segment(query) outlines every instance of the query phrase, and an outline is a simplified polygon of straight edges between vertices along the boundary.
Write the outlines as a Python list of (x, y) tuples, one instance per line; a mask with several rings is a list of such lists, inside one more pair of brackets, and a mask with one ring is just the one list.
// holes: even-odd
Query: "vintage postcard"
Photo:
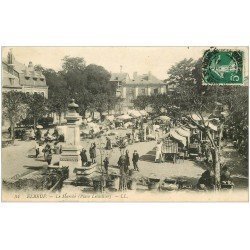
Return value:
[(22, 202), (24, 201), (109, 202), (227, 201), (248, 201), (248, 117), (249, 47), (220, 47), (209, 47), (2, 47), (1, 69), (2, 99), (2, 201)]

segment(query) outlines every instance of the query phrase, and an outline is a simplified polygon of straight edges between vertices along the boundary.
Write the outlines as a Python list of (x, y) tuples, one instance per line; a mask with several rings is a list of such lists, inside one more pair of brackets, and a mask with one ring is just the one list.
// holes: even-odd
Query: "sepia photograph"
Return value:
[(248, 201), (248, 88), (249, 82), (248, 47), (73, 47), (12, 47), (4, 46), (2, 50), (2, 170), (2, 202), (38, 201), (123, 202), (150, 201), (154, 202), (183, 201)]

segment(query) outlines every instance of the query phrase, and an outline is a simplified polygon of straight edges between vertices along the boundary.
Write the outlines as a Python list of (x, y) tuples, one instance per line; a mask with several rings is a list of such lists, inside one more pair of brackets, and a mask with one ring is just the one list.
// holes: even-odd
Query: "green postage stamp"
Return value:
[(202, 59), (202, 67), (203, 85), (241, 85), (244, 83), (243, 72), (243, 51), (237, 50), (214, 49), (210, 49), (205, 51)]

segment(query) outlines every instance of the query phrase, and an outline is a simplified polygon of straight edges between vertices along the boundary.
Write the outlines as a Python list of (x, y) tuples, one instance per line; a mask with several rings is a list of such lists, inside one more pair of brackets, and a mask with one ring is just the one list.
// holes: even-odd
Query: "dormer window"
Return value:
[(30, 76), (26, 75), (25, 78), (27, 80), (31, 79), (30, 78)]
[(44, 78), (40, 78), (41, 81), (44, 81)]
[(10, 85), (14, 85), (14, 78), (9, 78), (10, 82)]
[(33, 80), (36, 81), (37, 79), (37, 77), (33, 77)]

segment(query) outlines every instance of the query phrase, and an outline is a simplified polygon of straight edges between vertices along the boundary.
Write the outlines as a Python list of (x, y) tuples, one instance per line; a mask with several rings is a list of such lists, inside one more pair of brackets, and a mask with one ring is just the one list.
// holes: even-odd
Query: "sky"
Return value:
[(122, 66), (122, 71), (128, 73), (133, 78), (133, 72), (137, 72), (140, 74), (148, 73), (149, 71), (158, 78), (162, 80), (167, 79), (167, 71), (171, 66), (185, 58), (190, 58), (197, 59), (202, 57), (204, 50), (208, 48), (208, 47), (2, 47), (2, 56), (5, 58), (10, 48), (12, 49), (15, 59), (24, 64), (28, 65), (29, 61), (32, 61), (34, 65), (39, 64), (46, 68), (51, 68), (55, 70), (60, 70), (62, 65), (62, 59), (66, 56), (79, 57), (83, 57), (87, 64), (95, 64), (103, 66), (108, 71), (113, 73), (120, 72), (120, 66)]

